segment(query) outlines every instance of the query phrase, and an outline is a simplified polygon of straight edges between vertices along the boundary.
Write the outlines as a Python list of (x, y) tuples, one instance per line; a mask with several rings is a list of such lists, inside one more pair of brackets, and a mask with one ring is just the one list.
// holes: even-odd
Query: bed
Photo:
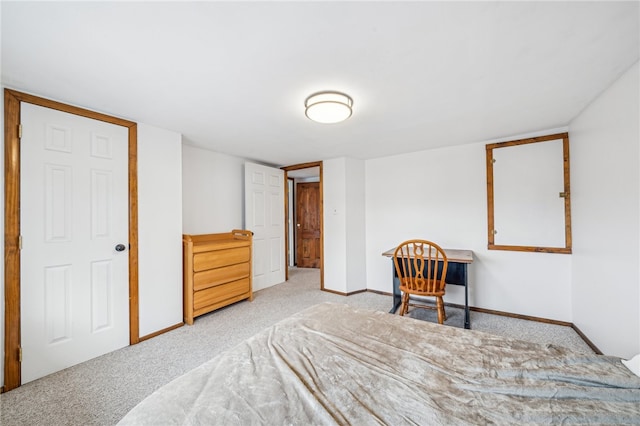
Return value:
[(338, 304), (324, 303), (307, 309), (280, 322), (159, 389), (135, 407), (120, 421), (120, 425), (210, 424), (247, 425), (416, 424), (640, 424), (640, 379), (622, 364), (619, 358), (581, 353), (551, 345), (543, 345), (491, 335)]

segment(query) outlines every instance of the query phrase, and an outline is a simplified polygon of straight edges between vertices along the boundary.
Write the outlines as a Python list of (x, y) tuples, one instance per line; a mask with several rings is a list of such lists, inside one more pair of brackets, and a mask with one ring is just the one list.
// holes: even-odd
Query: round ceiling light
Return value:
[(351, 116), (353, 101), (349, 96), (341, 92), (329, 91), (325, 91), (312, 94), (305, 101), (305, 115), (310, 119), (316, 122), (326, 124), (338, 123), (345, 120)]

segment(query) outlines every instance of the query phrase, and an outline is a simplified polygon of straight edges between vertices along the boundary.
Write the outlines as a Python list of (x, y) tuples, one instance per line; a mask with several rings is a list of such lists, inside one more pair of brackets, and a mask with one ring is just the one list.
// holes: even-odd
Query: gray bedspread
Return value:
[(373, 311), (355, 309), (339, 304), (320, 304), (282, 321), (161, 388), (143, 401), (121, 420), (120, 425), (244, 425), (417, 424), (421, 425), (460, 424), (640, 424), (640, 378), (631, 373), (618, 358), (579, 353), (551, 345), (546, 346), (492, 335), (476, 331), (459, 329)]

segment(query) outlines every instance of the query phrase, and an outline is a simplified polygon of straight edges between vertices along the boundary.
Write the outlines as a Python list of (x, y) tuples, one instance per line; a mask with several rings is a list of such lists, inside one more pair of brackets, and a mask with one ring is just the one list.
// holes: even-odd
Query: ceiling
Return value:
[[(3, 86), (181, 133), (186, 144), (279, 166), (344, 157), (367, 159), (453, 145), (501, 139), (565, 126), (639, 58), (639, 1), (626, 2), (305, 2), (14, 2), (0, 2), (2, 47), (1, 79)], [(339, 90), (354, 98), (353, 116), (342, 124), (316, 124), (304, 116), (304, 99), (319, 90)]]

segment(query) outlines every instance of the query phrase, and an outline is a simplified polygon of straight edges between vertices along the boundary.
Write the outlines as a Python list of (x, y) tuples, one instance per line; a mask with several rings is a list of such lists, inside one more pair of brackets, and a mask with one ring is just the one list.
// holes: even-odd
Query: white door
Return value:
[(284, 171), (279, 169), (251, 163), (245, 163), (245, 227), (253, 232), (253, 290), (256, 291), (285, 281), (285, 244), (284, 211)]
[(21, 103), (22, 136), (21, 140), (20, 225), (22, 239), (21, 262), (21, 310), (22, 384), (125, 346), (129, 344), (128, 218), (128, 128), (25, 103)]

